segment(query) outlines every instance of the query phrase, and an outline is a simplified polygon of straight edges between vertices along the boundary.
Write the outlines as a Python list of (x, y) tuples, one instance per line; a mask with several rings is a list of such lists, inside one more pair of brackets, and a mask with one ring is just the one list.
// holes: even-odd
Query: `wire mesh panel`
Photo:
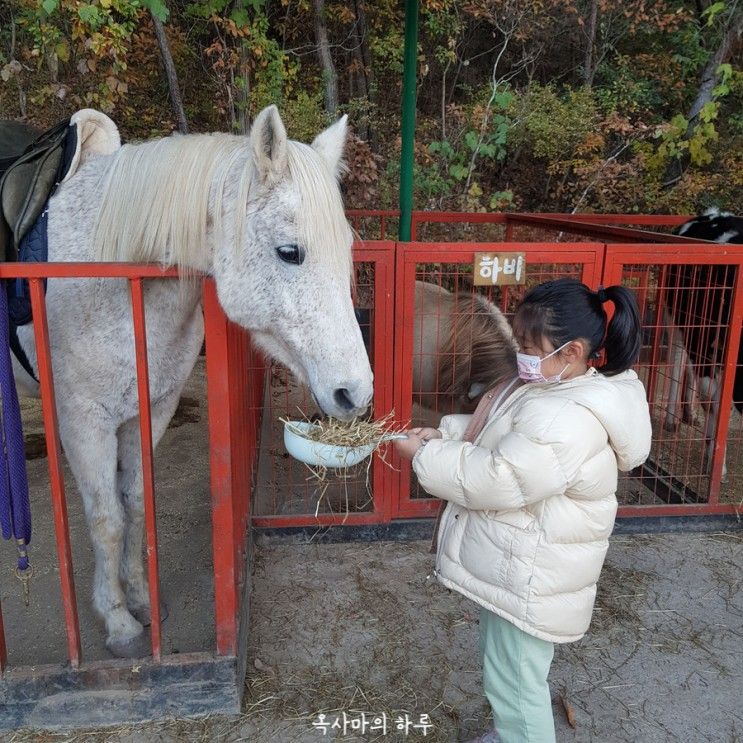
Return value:
[[(274, 363), (267, 368), (263, 399), (256, 402), (263, 410), (255, 499), (253, 506), (253, 524), (260, 526), (283, 526), (378, 522), (389, 518), (386, 503), (388, 473), (386, 464), (376, 455), (352, 467), (327, 472), (318, 477), (304, 464), (290, 457), (283, 443), (283, 420), (311, 419), (321, 414), (310, 393), (281, 365)], [(357, 318), (375, 377), (373, 416), (378, 419), (388, 414), (392, 407), (392, 280), (394, 260), (394, 243), (368, 242), (355, 248), (355, 275), (354, 302)]]
[(699, 244), (680, 247), (636, 245), (628, 246), (607, 245), (606, 282), (625, 284), (636, 291), (643, 318), (643, 346), (638, 371), (647, 388), (653, 426), (653, 448), (648, 462), (638, 471), (622, 477), (618, 494), (623, 514), (697, 512), (729, 512), (740, 503), (743, 486), (743, 361), (740, 341), (743, 322), (743, 295), (741, 279), (743, 247)]
[[(395, 410), (398, 418), (416, 425), (437, 426), (442, 415), (454, 412), (472, 412), (479, 394), (485, 391), (473, 372), (481, 364), (497, 363), (486, 349), (477, 349), (482, 332), (497, 333), (497, 322), (491, 319), (500, 312), (510, 319), (524, 294), (531, 287), (548, 280), (563, 277), (575, 277), (594, 287), (598, 286), (603, 257), (603, 245), (594, 243), (574, 244), (502, 243), (489, 244), (431, 243), (413, 243), (408, 246), (398, 245), (397, 283), (396, 388)], [(526, 255), (526, 285), (517, 287), (475, 287), (472, 276), (474, 252), (497, 252), (523, 251)], [(428, 497), (418, 486), (408, 463), (395, 458), (395, 466), (399, 469), (398, 516), (430, 515), (438, 506), (438, 502)]]

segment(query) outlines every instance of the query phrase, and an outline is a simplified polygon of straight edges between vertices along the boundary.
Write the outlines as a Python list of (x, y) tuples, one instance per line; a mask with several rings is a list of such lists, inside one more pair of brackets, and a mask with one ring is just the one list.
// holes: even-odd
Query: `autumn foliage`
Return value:
[[(415, 198), (417, 208), (556, 211), (693, 212), (712, 204), (738, 211), (743, 191), (743, 75), (739, 67), (743, 10), (735, 0), (420, 0)], [(0, 4), (0, 114), (46, 127), (84, 105), (99, 108), (113, 116), (127, 139), (168, 134), (177, 127), (154, 25), (163, 21), (190, 130), (246, 131), (255, 112), (272, 101), (282, 108), (291, 136), (307, 140), (328, 122), (328, 86), (335, 85), (338, 113), (348, 113), (354, 129), (347, 155), (346, 197), (349, 207), (395, 207), (397, 199), (404, 4), (396, 1), (278, 0), (6, 0)]]

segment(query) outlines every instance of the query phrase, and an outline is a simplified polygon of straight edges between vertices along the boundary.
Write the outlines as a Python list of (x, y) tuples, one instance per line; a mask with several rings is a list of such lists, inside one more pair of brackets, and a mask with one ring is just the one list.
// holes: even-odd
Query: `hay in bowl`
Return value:
[(282, 419), (284, 423), (284, 443), (289, 454), (309, 466), (331, 469), (346, 468), (356, 465), (368, 457), (381, 445), (396, 438), (406, 438), (402, 432), (392, 430), (392, 414), (378, 421), (356, 420), (347, 425), (331, 418), (314, 422)]

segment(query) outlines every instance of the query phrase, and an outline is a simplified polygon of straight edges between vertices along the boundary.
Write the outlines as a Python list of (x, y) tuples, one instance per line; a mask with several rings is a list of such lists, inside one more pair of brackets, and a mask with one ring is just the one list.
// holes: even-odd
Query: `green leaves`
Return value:
[(241, 27), (247, 26), (249, 22), (249, 15), (247, 10), (243, 8), (236, 8), (231, 12), (230, 17), (236, 26)]
[(713, 89), (712, 94), (714, 98), (718, 98), (723, 97), (729, 94), (731, 89), (730, 82), (732, 80), (734, 72), (731, 64), (727, 63), (718, 66), (716, 72), (717, 75), (720, 79), (717, 85)]
[(489, 208), (492, 210), (499, 211), (511, 206), (513, 202), (514, 195), (513, 191), (509, 189), (510, 190), (496, 191), (491, 194), (489, 204)]
[(78, 10), (78, 15), (81, 21), (90, 26), (92, 30), (97, 30), (103, 23), (104, 19), (98, 7), (94, 5), (81, 5)]
[(42, 0), (42, 8), (47, 14), (51, 14), (56, 11), (59, 7), (60, 0)]
[(143, 6), (149, 10), (156, 18), (162, 22), (167, 20), (169, 13), (168, 9), (163, 0), (141, 0)]
[(707, 18), (706, 26), (712, 26), (717, 16), (724, 12), (727, 8), (727, 3), (720, 1), (721, 2), (716, 2), (703, 11), (702, 16)]

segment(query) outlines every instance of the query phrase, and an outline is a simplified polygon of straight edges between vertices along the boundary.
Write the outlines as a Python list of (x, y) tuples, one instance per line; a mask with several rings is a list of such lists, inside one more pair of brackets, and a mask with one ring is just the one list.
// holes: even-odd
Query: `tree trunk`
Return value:
[(19, 98), (19, 106), (21, 118), (25, 120), (27, 117), (27, 110), (26, 106), (27, 100), (26, 94), (21, 83), (21, 78), (19, 73), (21, 68), (19, 64), (15, 59), (16, 38), (17, 34), (15, 18), (12, 13), (12, 5), (11, 8), (11, 40), (9, 62), (12, 66), (14, 63), (18, 65), (18, 71), (14, 76), (18, 90)]
[[(743, 12), (738, 11), (730, 18), (729, 25), (722, 38), (718, 47), (706, 65), (701, 76), (697, 95), (689, 111), (687, 118), (689, 123), (684, 139), (691, 139), (697, 124), (697, 118), (700, 112), (713, 99), (713, 91), (717, 83), (718, 77), (717, 68), (728, 60), (739, 43), (743, 32)], [(664, 175), (664, 187), (670, 187), (679, 181), (688, 163), (686, 158), (672, 160), (669, 164)]]
[(179, 133), (188, 134), (188, 125), (183, 105), (177, 74), (170, 47), (164, 28), (163, 23), (153, 14), (151, 14), (154, 28), (166, 74), (172, 106), (177, 122)]
[[(234, 104), (236, 108), (236, 116), (234, 126), (240, 134), (248, 134), (251, 123), (250, 99), (251, 85), (251, 51), (248, 39), (244, 38), (240, 41), (239, 52), (239, 67), (238, 72), (239, 88), (235, 89), (233, 76), (233, 86)], [(247, 3), (243, 0), (236, 0), (235, 9), (245, 9)]]
[(44, 55), (47, 68), (50, 75), (51, 82), (56, 85), (59, 81), (59, 59), (56, 53), (53, 49), (47, 49)]
[(717, 68), (729, 59), (743, 32), (743, 12), (738, 12), (730, 21), (730, 25), (723, 37), (718, 48), (708, 62), (703, 71), (697, 96), (689, 112), (688, 119), (691, 127), (702, 108), (712, 100), (712, 92), (717, 82)]
[(372, 66), (368, 27), (366, 19), (364, 0), (355, 0), (355, 10), (359, 42), (358, 50), (363, 66), (366, 86), (367, 90), (371, 90), (372, 80)]
[(325, 104), (326, 111), (331, 117), (335, 116), (338, 105), (338, 82), (336, 69), (333, 62), (331, 54), (324, 14), (324, 0), (313, 0), (315, 34), (319, 58), (322, 70)]
[[(369, 100), (371, 91), (371, 67), (369, 46), (365, 12), (362, 0), (356, 0), (353, 4), (355, 16), (352, 32), (353, 38), (353, 73), (349, 76), (352, 81), (355, 77), (355, 93), (358, 98)], [(355, 127), (361, 139), (371, 141), (372, 133), (369, 124), (368, 116), (360, 116), (355, 123)]]
[(591, 0), (589, 21), (587, 31), (587, 42), (584, 61), (584, 83), (586, 87), (591, 88), (595, 74), (595, 58), (594, 60), (598, 9), (598, 0)]

